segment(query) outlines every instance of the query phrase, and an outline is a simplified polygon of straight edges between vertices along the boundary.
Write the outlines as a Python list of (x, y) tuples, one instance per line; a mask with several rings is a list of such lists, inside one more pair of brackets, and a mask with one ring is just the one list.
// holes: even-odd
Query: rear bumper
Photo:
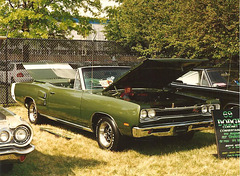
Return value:
[(198, 122), (188, 122), (174, 123), (164, 124), (156, 126), (146, 127), (133, 127), (132, 131), (133, 137), (140, 138), (140, 137), (155, 136), (174, 136), (178, 134), (185, 133), (187, 132), (200, 130), (209, 129), (213, 127), (213, 121), (209, 119), (210, 120), (206, 120)]
[(33, 145), (29, 144), (28, 146), (20, 148), (21, 147), (13, 147), (4, 149), (0, 149), (0, 161), (7, 162), (17, 162), (23, 160), (19, 157), (24, 156), (25, 156), (34, 150), (36, 148)]

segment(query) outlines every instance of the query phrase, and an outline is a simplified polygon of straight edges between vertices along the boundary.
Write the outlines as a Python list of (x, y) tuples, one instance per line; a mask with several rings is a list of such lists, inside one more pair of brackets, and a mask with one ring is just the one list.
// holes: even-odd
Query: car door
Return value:
[(81, 115), (80, 109), (81, 105), (82, 90), (77, 90), (70, 88), (66, 88), (62, 87), (52, 86), (49, 91), (48, 94), (47, 104), (48, 110), (48, 114), (53, 117), (60, 119), (64, 121), (68, 121), (69, 122), (82, 124)]

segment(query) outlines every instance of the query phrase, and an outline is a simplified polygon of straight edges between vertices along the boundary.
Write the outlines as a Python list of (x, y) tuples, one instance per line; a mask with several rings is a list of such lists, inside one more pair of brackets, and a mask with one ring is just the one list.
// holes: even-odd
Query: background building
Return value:
[(80, 36), (82, 35), (78, 35), (76, 31), (72, 31), (71, 35), (74, 37), (71, 39), (78, 40), (99, 40), (103, 41), (107, 39), (106, 38), (103, 31), (104, 31), (104, 27), (106, 23), (102, 23), (98, 20), (92, 20), (94, 21), (90, 21), (90, 25), (91, 24), (94, 31), (93, 33), (92, 33), (86, 37)]

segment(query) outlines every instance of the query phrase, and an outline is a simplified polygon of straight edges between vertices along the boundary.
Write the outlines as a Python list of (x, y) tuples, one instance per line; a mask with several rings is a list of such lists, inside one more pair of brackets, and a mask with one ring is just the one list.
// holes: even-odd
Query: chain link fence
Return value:
[(10, 91), (10, 87), (11, 83), (15, 82), (19, 82), (30, 81), (32, 78), (23, 67), (22, 63), (33, 62), (41, 62), (68, 63), (75, 69), (82, 66), (94, 65), (134, 65), (140, 61), (137, 58), (136, 53), (131, 52), (131, 50), (123, 47), (116, 43), (111, 41), (101, 41), (79, 40), (68, 40), (46, 39), (26, 39), (8, 38), (0, 40), (0, 104), (7, 106), (14, 103), (14, 101), (11, 97)]

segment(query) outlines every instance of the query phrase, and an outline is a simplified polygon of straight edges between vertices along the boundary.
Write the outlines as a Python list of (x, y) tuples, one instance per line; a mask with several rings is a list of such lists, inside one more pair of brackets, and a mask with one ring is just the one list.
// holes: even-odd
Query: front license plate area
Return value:
[(187, 133), (188, 129), (188, 126), (179, 126), (181, 127), (176, 127), (175, 126), (174, 131), (176, 134)]

